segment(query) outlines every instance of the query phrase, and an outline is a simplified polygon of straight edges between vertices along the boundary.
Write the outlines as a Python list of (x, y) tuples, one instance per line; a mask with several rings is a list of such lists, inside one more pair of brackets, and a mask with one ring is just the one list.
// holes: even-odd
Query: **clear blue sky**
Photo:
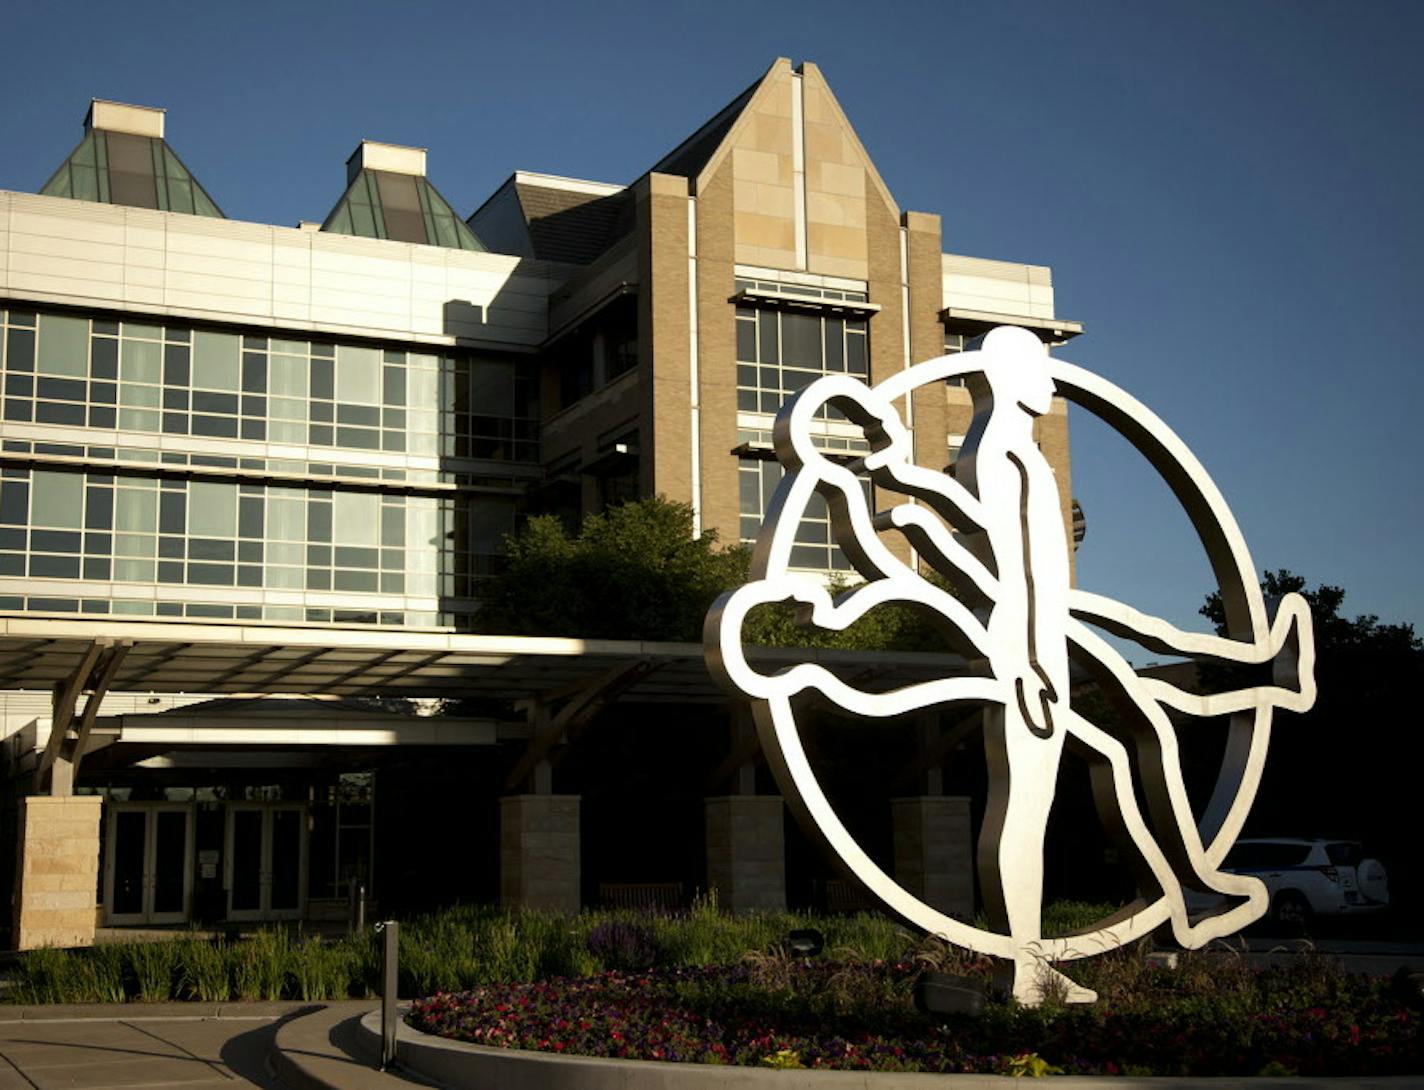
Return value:
[[(343, 188), (345, 159), (362, 137), (429, 147), (431, 179), (466, 214), (517, 167), (622, 183), (633, 179), (782, 55), (819, 63), (901, 207), (942, 213), (946, 250), (1054, 266), (1059, 314), (1086, 322), (1089, 332), (1061, 353), (1125, 386), (1164, 417), (1199, 454), (1239, 516), (1258, 567), (1285, 567), (1347, 588), (1346, 609), (1424, 625), (1419, 425), (1424, 376), (1418, 308), (1424, 293), (1424, 4), (1339, 2), (786, 4), (150, 3), (68, 6), (12, 0), (5, 20), (6, 62), (0, 69), (0, 187), (34, 192), (75, 143), (91, 96), (168, 107), (168, 138), (230, 217), (288, 225), (325, 216)], [(1209, 575), (1165, 491), (1113, 440), (1075, 415), (1075, 489), (1088, 512), (1089, 536), (1080, 554), (1080, 582), (1181, 622), (1192, 621)]]

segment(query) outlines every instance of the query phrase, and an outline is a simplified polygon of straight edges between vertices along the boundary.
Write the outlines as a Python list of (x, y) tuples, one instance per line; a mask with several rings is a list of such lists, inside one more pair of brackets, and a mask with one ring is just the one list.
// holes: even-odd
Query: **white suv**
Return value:
[(1389, 904), (1387, 877), (1380, 861), (1364, 857), (1361, 845), (1355, 841), (1289, 838), (1240, 839), (1225, 858), (1222, 869), (1233, 873), (1253, 875), (1265, 881), (1271, 900), (1270, 920), (1294, 932), (1303, 928), (1313, 916), (1351, 916), (1380, 911)]

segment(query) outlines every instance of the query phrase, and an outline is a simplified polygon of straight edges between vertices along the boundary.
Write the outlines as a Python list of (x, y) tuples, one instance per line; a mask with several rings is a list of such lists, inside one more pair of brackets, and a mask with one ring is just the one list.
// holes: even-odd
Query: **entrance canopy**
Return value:
[[(127, 648), (105, 688), (110, 691), (243, 695), (294, 694), (351, 697), (481, 697), (514, 701), (546, 699), (581, 689), (621, 666), (643, 667), (620, 686), (620, 700), (718, 704), (730, 699), (706, 672), (701, 644), (459, 634), (437, 632), (210, 624), (186, 622), (74, 620), (50, 618), (0, 617), (0, 689), (51, 690), (93, 667), (95, 644)], [(891, 687), (941, 676), (963, 663), (955, 656), (923, 653), (766, 649), (748, 655), (762, 670), (814, 660), (866, 688)]]
[[(160, 722), (157, 716), (126, 716), (100, 721), (99, 710), (108, 692), (189, 694), (217, 697), (302, 695), (327, 699), (389, 697), (479, 699), (507, 704), (525, 716), (529, 742), (506, 782), (511, 790), (539, 771), (555, 748), (571, 740), (604, 708), (615, 702), (718, 705), (731, 700), (709, 676), (700, 644), (459, 634), (436, 632), (54, 618), (0, 617), (0, 690), (52, 691), (54, 710), (47, 739), (41, 743), (38, 723), (10, 739), (11, 771), (34, 769), (37, 789), (67, 794), (83, 755), (113, 746), (108, 758), (187, 747), (273, 743), (279, 735), (286, 745), (332, 745), (353, 740), (310, 720), (265, 731), (255, 723), (233, 734), (227, 724)], [(749, 651), (748, 657), (763, 672), (814, 660), (863, 691), (893, 688), (963, 670), (963, 659), (942, 654), (769, 648)], [(391, 724), (374, 724), (364, 742), (444, 744), (452, 740), (449, 730), (424, 738), (435, 727), (414, 717), (390, 735)], [(491, 744), (489, 721), (474, 731), (456, 731), (464, 744)]]

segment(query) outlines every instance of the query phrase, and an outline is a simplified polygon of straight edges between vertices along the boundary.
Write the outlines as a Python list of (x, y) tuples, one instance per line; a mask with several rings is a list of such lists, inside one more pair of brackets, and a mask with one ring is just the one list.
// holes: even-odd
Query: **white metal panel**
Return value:
[[(455, 344), (455, 331), (480, 342), (532, 346), (544, 339), (548, 294), (570, 273), (568, 268), (514, 256), (429, 247), (0, 191), (0, 281), (9, 296), (41, 303), (58, 301), (181, 317), (195, 316), (303, 330), (384, 334), (395, 340)], [(481, 323), (447, 323), (445, 306), (452, 301), (466, 302), (483, 310)]]

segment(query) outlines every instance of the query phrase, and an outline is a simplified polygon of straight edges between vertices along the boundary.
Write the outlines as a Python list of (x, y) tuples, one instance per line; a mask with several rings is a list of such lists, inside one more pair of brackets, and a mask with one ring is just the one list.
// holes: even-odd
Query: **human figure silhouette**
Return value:
[[(1182, 631), (1114, 601), (1073, 589), (1058, 481), (1034, 439), (1035, 419), (1050, 411), (1055, 389), (1045, 348), (1027, 331), (1001, 328), (987, 336), (967, 380), (976, 413), (953, 477), (919, 466), (893, 399), (939, 374), (965, 370), (946, 357), (871, 388), (840, 375), (818, 380), (786, 405), (776, 423), (776, 449), (789, 474), (776, 494), (753, 559), (753, 581), (712, 607), (708, 628), (712, 667), (750, 697), (779, 702), (813, 688), (853, 714), (882, 717), (955, 702), (983, 705), (990, 790), (978, 855), (982, 887), (994, 934), (1009, 938), (994, 947), (1012, 962), (1014, 996), (1034, 1004), (1050, 989), (1074, 1002), (1095, 997), (1046, 965), (1041, 921), (1045, 832), (1065, 743), (1087, 757), (1099, 811), (1113, 831), (1131, 840), (1141, 858), (1138, 881), (1147, 900), (1160, 901), (1178, 942), (1196, 948), (1265, 914), (1267, 890), (1254, 878), (1224, 873), (1206, 851), (1185, 790), (1175, 731), (1162, 705), (1197, 715), (1217, 715), (1270, 706), (1305, 707), (1311, 702), (1309, 616), (1303, 601), (1286, 601), (1269, 634), (1250, 642)], [(811, 662), (766, 676), (750, 669), (738, 646), (740, 620), (755, 603), (790, 598), (803, 602), (814, 625), (842, 630), (879, 603), (909, 603), (937, 617), (978, 672), (869, 694)], [(1298, 686), (1200, 696), (1143, 678), (1083, 621), (1093, 621), (1152, 647), (1243, 662), (1275, 661), (1289, 644)], [(781, 570), (799, 516), (813, 490), (827, 499), (836, 540), (867, 582), (833, 598), (814, 578)], [(1125, 739), (1085, 719), (1069, 703), (1069, 658), (1090, 669), (1125, 709)], [(850, 468), (828, 457), (815, 446), (813, 422), (829, 402), (864, 428), (872, 451)], [(952, 595), (925, 578), (878, 538), (886, 530), (898, 530), (955, 589)], [(1224, 910), (1205, 919), (1188, 919), (1183, 884), (1222, 895)], [(881, 492), (914, 499), (871, 513), (856, 473), (868, 474)], [(1114, 922), (1146, 918), (1141, 902), (1118, 913)], [(1147, 801), (1151, 827), (1138, 802), (1138, 788)], [(775, 769), (784, 761), (767, 746)]]

